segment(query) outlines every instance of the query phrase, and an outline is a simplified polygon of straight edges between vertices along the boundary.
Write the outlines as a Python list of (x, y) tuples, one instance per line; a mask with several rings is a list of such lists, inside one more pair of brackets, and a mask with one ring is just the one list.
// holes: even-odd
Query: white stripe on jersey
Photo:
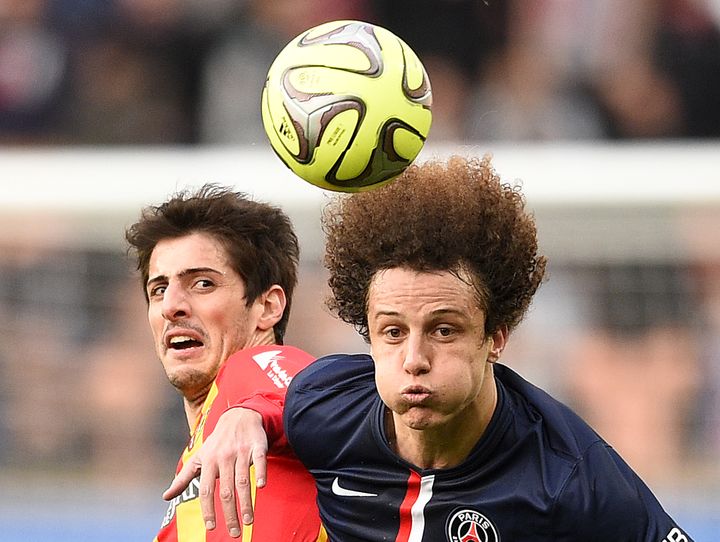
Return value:
[(412, 524), (408, 542), (421, 542), (423, 537), (425, 520), (424, 517), (424, 509), (426, 505), (431, 499), (434, 480), (434, 475), (430, 475), (421, 477), (420, 489), (417, 500), (412, 506), (411, 511)]

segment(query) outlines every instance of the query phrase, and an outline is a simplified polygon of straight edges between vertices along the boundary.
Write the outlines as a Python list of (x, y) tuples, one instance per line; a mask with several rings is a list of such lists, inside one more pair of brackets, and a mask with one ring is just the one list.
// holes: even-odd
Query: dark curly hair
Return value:
[(492, 167), (490, 157), (470, 159), (454, 156), (444, 162), (437, 160), (411, 166), (396, 180), (380, 188), (334, 199), (325, 207), (322, 224), (326, 235), (325, 264), (328, 270), (332, 297), (327, 300), (327, 306), (344, 321), (353, 325), (364, 338), (368, 340), (367, 303), (370, 281), (378, 271), (396, 267), (406, 267), (419, 271), (451, 271), (461, 277), (469, 272), (481, 307), (486, 313), (485, 333), (492, 333), (505, 325), (510, 331), (522, 320), (544, 275), (547, 258), (538, 255), (537, 234), (533, 216), (526, 211), (524, 198), (517, 188), (502, 183)]
[(226, 250), (233, 268), (244, 280), (246, 292), (246, 302), (248, 306), (275, 283), (281, 286), (285, 292), (287, 301), (283, 316), (274, 328), (275, 339), (278, 344), (282, 344), (289, 316), (293, 292), (297, 282), (297, 270), (299, 258), (299, 244), (290, 220), (282, 210), (266, 203), (253, 201), (246, 194), (213, 184), (205, 184), (195, 192), (181, 191), (159, 206), (149, 206), (142, 211), (140, 220), (126, 230), (126, 239), (137, 258), (137, 268), (141, 275), (143, 291), (148, 299), (145, 287), (148, 279), (150, 258), (157, 243), (164, 239), (181, 237), (195, 233), (206, 233), (219, 240)]

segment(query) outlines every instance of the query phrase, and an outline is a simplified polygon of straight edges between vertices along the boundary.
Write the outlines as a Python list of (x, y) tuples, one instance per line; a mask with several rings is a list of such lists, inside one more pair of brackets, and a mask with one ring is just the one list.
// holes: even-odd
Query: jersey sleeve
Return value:
[(602, 441), (598, 441), (590, 447), (579, 462), (566, 483), (555, 506), (556, 520), (553, 524), (568, 527), (567, 537), (561, 540), (575, 540), (627, 542), (693, 542), (691, 537), (675, 523), (642, 480), (638, 476), (611, 447)]
[(241, 407), (256, 411), (262, 416), (264, 429), (267, 435), (270, 450), (276, 453), (289, 450), (283, 427), (283, 411), (285, 404), (285, 396), (290, 383), (297, 373), (312, 362), (314, 358), (301, 350), (293, 347), (278, 345), (271, 345), (244, 350), (230, 356), (219, 372), (217, 379), (221, 392), (216, 400), (217, 404), (226, 405), (219, 414), (231, 408)]

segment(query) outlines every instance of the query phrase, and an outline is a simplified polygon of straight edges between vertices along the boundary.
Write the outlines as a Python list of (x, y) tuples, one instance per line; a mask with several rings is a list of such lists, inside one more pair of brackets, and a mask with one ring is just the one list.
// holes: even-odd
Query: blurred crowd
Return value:
[(720, 3), (713, 0), (377, 0), (0, 0), (0, 144), (250, 144), (264, 142), (259, 110), (260, 93), (269, 64), (284, 45), (303, 30), (327, 20), (358, 19), (380, 24), (400, 35), (422, 58), (435, 90), (432, 141), (701, 138), (720, 137)]

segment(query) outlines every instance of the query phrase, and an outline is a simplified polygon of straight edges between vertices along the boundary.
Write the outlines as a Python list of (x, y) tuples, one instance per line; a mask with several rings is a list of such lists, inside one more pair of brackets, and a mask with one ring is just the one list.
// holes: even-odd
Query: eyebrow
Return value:
[[(433, 310), (430, 314), (431, 317), (440, 317), (453, 314), (460, 315), (464, 314), (463, 310), (446, 308), (440, 308), (442, 309)], [(397, 311), (391, 310), (380, 310), (374, 313), (375, 316), (398, 316), (401, 314)]]
[[(181, 270), (177, 275), (180, 279), (188, 276), (207, 273), (210, 274), (214, 274), (225, 275), (225, 273), (221, 271), (211, 267), (197, 267)], [(146, 283), (146, 288), (152, 284), (159, 282), (168, 281), (168, 275), (158, 275), (148, 279)]]

